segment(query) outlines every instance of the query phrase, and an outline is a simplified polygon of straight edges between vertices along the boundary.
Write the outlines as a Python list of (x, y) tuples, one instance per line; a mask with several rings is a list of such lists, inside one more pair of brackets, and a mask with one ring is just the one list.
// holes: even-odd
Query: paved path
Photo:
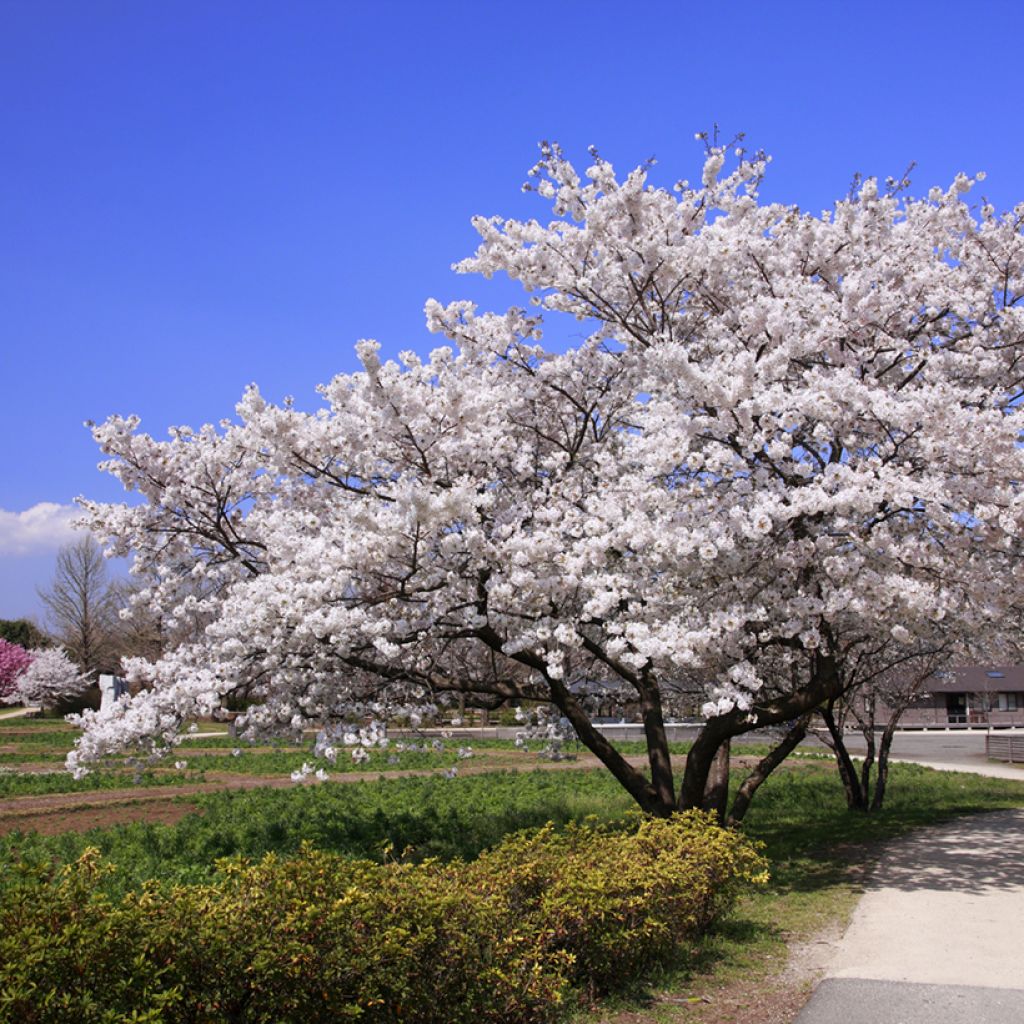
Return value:
[[(893, 760), (919, 763), (942, 770), (958, 770), (1003, 777), (1024, 779), (1024, 766), (993, 763), (986, 758), (986, 734), (984, 730), (935, 730), (898, 732), (894, 738), (891, 754)], [(855, 757), (864, 752), (863, 739), (855, 732), (848, 736), (848, 748)], [(1021, 736), (1021, 730), (999, 730), (999, 736)]]
[(11, 718), (11, 719), (26, 716), (37, 712), (41, 709), (34, 707), (22, 707), (12, 711), (6, 711), (0, 714), (0, 720)]
[(1024, 811), (1018, 810), (973, 816), (922, 831), (887, 846), (827, 972), (795, 1024), (1022, 1024), (1024, 1020)]
[(935, 770), (975, 774), (987, 777), (1010, 779), (1024, 782), (1024, 765), (1003, 763), (988, 760), (982, 755), (978, 762), (968, 764), (963, 761), (949, 762), (926, 759), (919, 757), (899, 757), (889, 759), (894, 762), (919, 764)]

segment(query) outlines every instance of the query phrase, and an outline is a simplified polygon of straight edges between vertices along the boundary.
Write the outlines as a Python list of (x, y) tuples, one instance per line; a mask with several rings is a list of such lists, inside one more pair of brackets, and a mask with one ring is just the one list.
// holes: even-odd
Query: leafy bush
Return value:
[[(180, 1002), (180, 993), (167, 977), (172, 969), (145, 955), (144, 920), (131, 906), (111, 903), (96, 883), (98, 878), (114, 869), (101, 863), (95, 850), (89, 850), (75, 863), (57, 871), (37, 863), (23, 862), (11, 871), (0, 909), (0, 1020), (7, 1024), (63, 1024), (71, 1019), (85, 1024), (119, 1024), (123, 1021), (158, 1022), (175, 1018), (160, 1016), (164, 1009)], [(126, 1016), (134, 1008), (141, 1010), (135, 1018)]]
[(682, 943), (699, 935), (731, 905), (743, 885), (767, 881), (765, 862), (745, 838), (720, 828), (698, 811), (667, 819), (642, 819), (636, 831), (624, 832), (617, 825), (571, 824), (560, 832), (549, 825), (538, 832), (516, 835), (481, 857), (468, 869), (481, 889), (497, 883), (493, 896), (506, 901), (511, 917), (521, 918), (530, 930), (544, 936), (547, 946), (573, 955), (572, 981), (594, 993), (621, 987), (623, 977), (641, 977), (671, 961)]
[(334, 1022), (355, 1018), (366, 1024), (403, 1021), (413, 1024), (539, 1024), (559, 1017), (572, 986), (591, 993), (610, 989), (623, 979), (667, 961), (730, 903), (742, 885), (762, 880), (764, 864), (748, 842), (694, 814), (665, 822), (644, 821), (627, 833), (592, 825), (515, 836), (474, 863), (377, 864), (304, 848), (287, 860), (272, 854), (255, 864), (238, 859), (224, 861), (211, 884), (158, 889), (154, 884), (113, 902), (96, 880), (105, 869), (89, 850), (74, 864), (57, 870), (23, 863), (0, 908), (0, 1019), (25, 1024), (112, 1024), (129, 1021), (270, 1024)]

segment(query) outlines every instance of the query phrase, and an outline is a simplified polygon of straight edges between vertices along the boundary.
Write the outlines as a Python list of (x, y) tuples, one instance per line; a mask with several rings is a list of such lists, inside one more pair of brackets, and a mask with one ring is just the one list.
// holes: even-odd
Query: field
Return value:
[[(235, 756), (231, 738), (206, 734), (189, 741), (179, 757), (188, 767), (155, 769), (133, 786), (130, 765), (76, 782), (56, 771), (75, 733), (62, 723), (20, 720), (0, 721), (0, 864), (72, 862), (91, 846), (117, 867), (101, 883), (114, 898), (157, 879), (161, 885), (205, 883), (216, 875), (215, 861), (225, 857), (257, 859), (269, 853), (288, 857), (307, 843), (318, 849), (377, 862), (470, 861), (515, 831), (588, 819), (619, 823), (631, 814), (629, 799), (587, 755), (559, 764), (544, 763), (506, 743), (473, 744), (473, 757), (459, 759), (456, 741), (439, 751), (404, 751), (395, 765), (377, 753), (369, 765), (331, 772), (331, 781), (294, 783), (288, 775), (312, 755), (305, 748), (249, 749)], [(699, 943), (678, 969), (663, 971), (581, 1013), (586, 1020), (631, 1024), (678, 1019), (709, 1024), (770, 1024), (790, 1021), (805, 997), (810, 975), (805, 950), (819, 948), (812, 940), (838, 928), (853, 905), (877, 842), (906, 830), (955, 815), (1024, 805), (1024, 785), (903, 765), (893, 765), (889, 805), (882, 814), (865, 817), (847, 813), (834, 768), (827, 759), (795, 758), (768, 782), (754, 803), (743, 831), (764, 845), (772, 876), (768, 886), (745, 897), (733, 913)]]

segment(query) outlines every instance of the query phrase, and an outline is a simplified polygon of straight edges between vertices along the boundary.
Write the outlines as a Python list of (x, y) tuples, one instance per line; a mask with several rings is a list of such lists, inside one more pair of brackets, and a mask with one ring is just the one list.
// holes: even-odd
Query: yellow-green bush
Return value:
[(181, 1001), (170, 970), (144, 954), (145, 924), (132, 907), (112, 903), (95, 887), (99, 873), (114, 869), (100, 864), (95, 851), (88, 851), (77, 863), (54, 873), (38, 866), (21, 865), (7, 887), (0, 908), (0, 1020), (6, 1024), (66, 1024), (73, 1021), (83, 1024), (119, 1024), (123, 1021), (163, 1022), (163, 1010)]
[(215, 884), (160, 890), (153, 886), (113, 903), (94, 884), (102, 867), (93, 852), (58, 873), (23, 867), (0, 908), (0, 1021), (22, 1024), (119, 1024), (135, 1020), (175, 1024), (365, 1022), (537, 1024), (557, 1018), (572, 987), (596, 993), (670, 959), (732, 901), (740, 887), (763, 874), (763, 862), (742, 837), (716, 827), (700, 815), (684, 815), (667, 822), (646, 820), (627, 832), (584, 826), (514, 836), (471, 864), (380, 865), (305, 849), (295, 858), (268, 857), (258, 863), (226, 862)]
[(550, 827), (511, 838), (467, 868), (480, 887), (494, 886), (493, 897), (506, 902), (510, 916), (532, 933), (542, 936), (546, 947), (573, 955), (572, 983), (593, 992), (607, 992), (672, 961), (681, 946), (694, 939), (731, 905), (743, 886), (766, 880), (765, 863), (750, 843), (736, 833), (721, 828), (700, 812), (690, 812), (668, 820), (645, 818), (635, 831), (625, 832), (595, 825), (570, 825), (559, 832)]

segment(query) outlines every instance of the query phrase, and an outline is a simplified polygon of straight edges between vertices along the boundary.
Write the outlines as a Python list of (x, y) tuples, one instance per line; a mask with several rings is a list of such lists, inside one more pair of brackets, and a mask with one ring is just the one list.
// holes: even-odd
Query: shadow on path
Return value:
[(884, 888), (905, 891), (938, 890), (977, 894), (992, 890), (1019, 891), (1024, 860), (1024, 810), (980, 814), (933, 827), (903, 839), (894, 840), (881, 858), (866, 887), (869, 891)]

